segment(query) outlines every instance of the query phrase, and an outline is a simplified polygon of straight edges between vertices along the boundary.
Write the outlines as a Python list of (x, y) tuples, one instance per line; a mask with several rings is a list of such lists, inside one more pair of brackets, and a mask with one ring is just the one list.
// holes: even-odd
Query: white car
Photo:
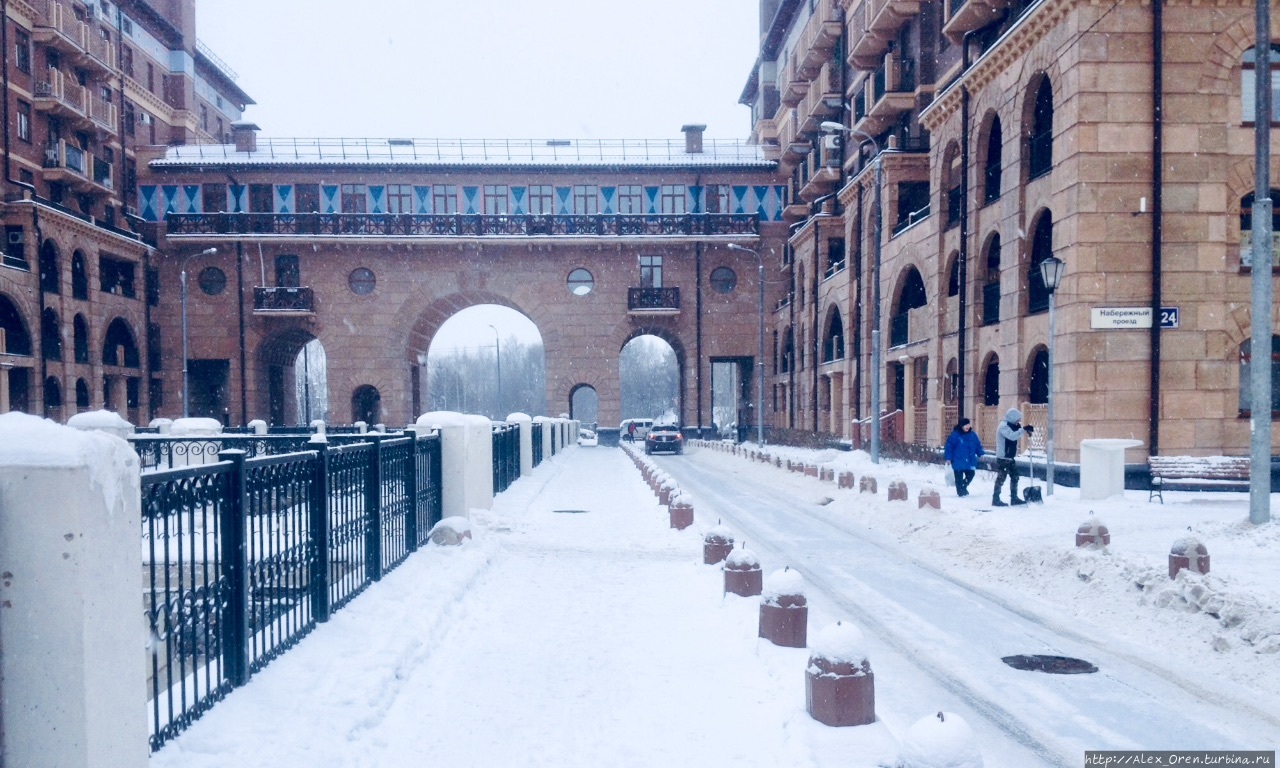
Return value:
[(598, 446), (598, 439), (595, 431), (588, 429), (579, 429), (577, 445), (582, 446)]

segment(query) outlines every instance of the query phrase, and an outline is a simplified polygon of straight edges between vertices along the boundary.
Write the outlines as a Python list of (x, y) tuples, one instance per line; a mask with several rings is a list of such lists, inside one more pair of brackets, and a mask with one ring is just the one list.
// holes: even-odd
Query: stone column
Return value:
[(149, 759), (144, 658), (145, 627), (140, 599), (142, 584), (139, 551), (140, 513), (140, 472), (137, 457), (125, 441), (106, 434), (76, 430), (21, 413), (0, 415), (0, 624), (0, 715), (6, 763), (15, 766), (57, 765), (66, 768), (146, 768)]

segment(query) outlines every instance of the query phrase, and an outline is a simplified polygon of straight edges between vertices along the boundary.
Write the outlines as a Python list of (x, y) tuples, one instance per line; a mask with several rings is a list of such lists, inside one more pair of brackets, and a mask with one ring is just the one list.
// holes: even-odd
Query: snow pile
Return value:
[(429, 533), (431, 542), (438, 546), (457, 546), (472, 538), (471, 524), (466, 518), (459, 516), (452, 516), (444, 518), (434, 525)]
[(99, 411), (84, 412), (73, 415), (67, 421), (67, 426), (82, 430), (103, 429), (114, 429), (133, 428), (131, 424), (115, 412), (106, 410), (97, 410)]
[(801, 598), (802, 605), (805, 592), (805, 582), (800, 573), (788, 568), (772, 572), (763, 582), (762, 601), (772, 605), (777, 605), (786, 598)]
[(971, 728), (961, 717), (952, 713), (942, 711), (918, 720), (908, 730), (904, 738), (899, 766), (903, 768), (982, 768), (983, 761)]
[[(809, 639), (811, 659), (822, 659), (832, 664), (850, 664), (858, 668), (869, 662), (869, 656), (864, 635), (855, 625), (844, 622), (838, 622), (822, 629)], [(809, 671), (818, 674), (816, 667), (811, 666)]]
[(217, 419), (204, 417), (186, 417), (174, 420), (171, 425), (169, 434), (176, 437), (183, 436), (207, 436), (219, 434), (223, 431), (223, 426)]
[(137, 477), (139, 472), (139, 458), (127, 442), (107, 432), (85, 431), (21, 412), (10, 412), (0, 416), (0, 466), (52, 468), (87, 468), (92, 484), (101, 490), (108, 509), (114, 511), (124, 504), (122, 493), (139, 494), (139, 489), (135, 481), (132, 488), (120, 488), (120, 478)]
[(756, 570), (760, 569), (760, 561), (756, 553), (751, 550), (741, 547), (730, 552), (725, 561), (725, 567), (734, 570)]
[(704, 541), (720, 544), (730, 544), (735, 540), (732, 531), (728, 527), (718, 523), (704, 533)]

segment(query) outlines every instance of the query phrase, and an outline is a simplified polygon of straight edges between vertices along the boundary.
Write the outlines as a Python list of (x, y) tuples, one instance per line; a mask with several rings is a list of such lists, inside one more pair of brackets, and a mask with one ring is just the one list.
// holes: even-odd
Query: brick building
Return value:
[[(1054, 381), (1058, 458), (1074, 462), (1081, 438), (1132, 437), (1165, 454), (1242, 454), (1249, 447), (1250, 269), (1248, 250), (1253, 182), (1253, 3), (1021, 1), (762, 0), (760, 54), (741, 98), (753, 108), (755, 136), (789, 182), (793, 231), (781, 263), (795, 283), (775, 314), (778, 361), (771, 386), (779, 423), (860, 439), (869, 434), (872, 379), (879, 376), (889, 431), (909, 442), (940, 445), (961, 412), (975, 419), (985, 441), (1005, 409), (1017, 406), (1043, 428), (1048, 393), (1049, 301), (1038, 265), (1051, 254), (1066, 264), (1057, 294)], [(883, 350), (881, 371), (870, 369), (877, 296)], [(881, 237), (876, 249), (878, 199)]]

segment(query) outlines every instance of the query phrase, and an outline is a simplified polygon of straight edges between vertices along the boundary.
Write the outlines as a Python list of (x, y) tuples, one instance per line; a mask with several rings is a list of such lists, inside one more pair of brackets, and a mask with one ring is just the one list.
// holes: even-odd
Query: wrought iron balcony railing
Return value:
[(756, 235), (760, 232), (757, 214), (613, 214), (579, 215), (506, 214), (498, 215), (473, 214), (235, 213), (201, 213), (197, 214), (167, 214), (166, 219), (168, 235), (265, 234), (287, 236), (327, 236), (450, 237), (503, 236), (530, 237), (553, 236), (598, 236), (602, 237), (657, 236)]
[(313, 289), (309, 287), (254, 287), (254, 310), (265, 312), (296, 313), (313, 313), (315, 305)]
[(654, 288), (638, 287), (630, 287), (628, 291), (628, 311), (642, 310), (673, 310), (678, 311), (680, 307), (680, 301), (679, 288), (673, 287)]

